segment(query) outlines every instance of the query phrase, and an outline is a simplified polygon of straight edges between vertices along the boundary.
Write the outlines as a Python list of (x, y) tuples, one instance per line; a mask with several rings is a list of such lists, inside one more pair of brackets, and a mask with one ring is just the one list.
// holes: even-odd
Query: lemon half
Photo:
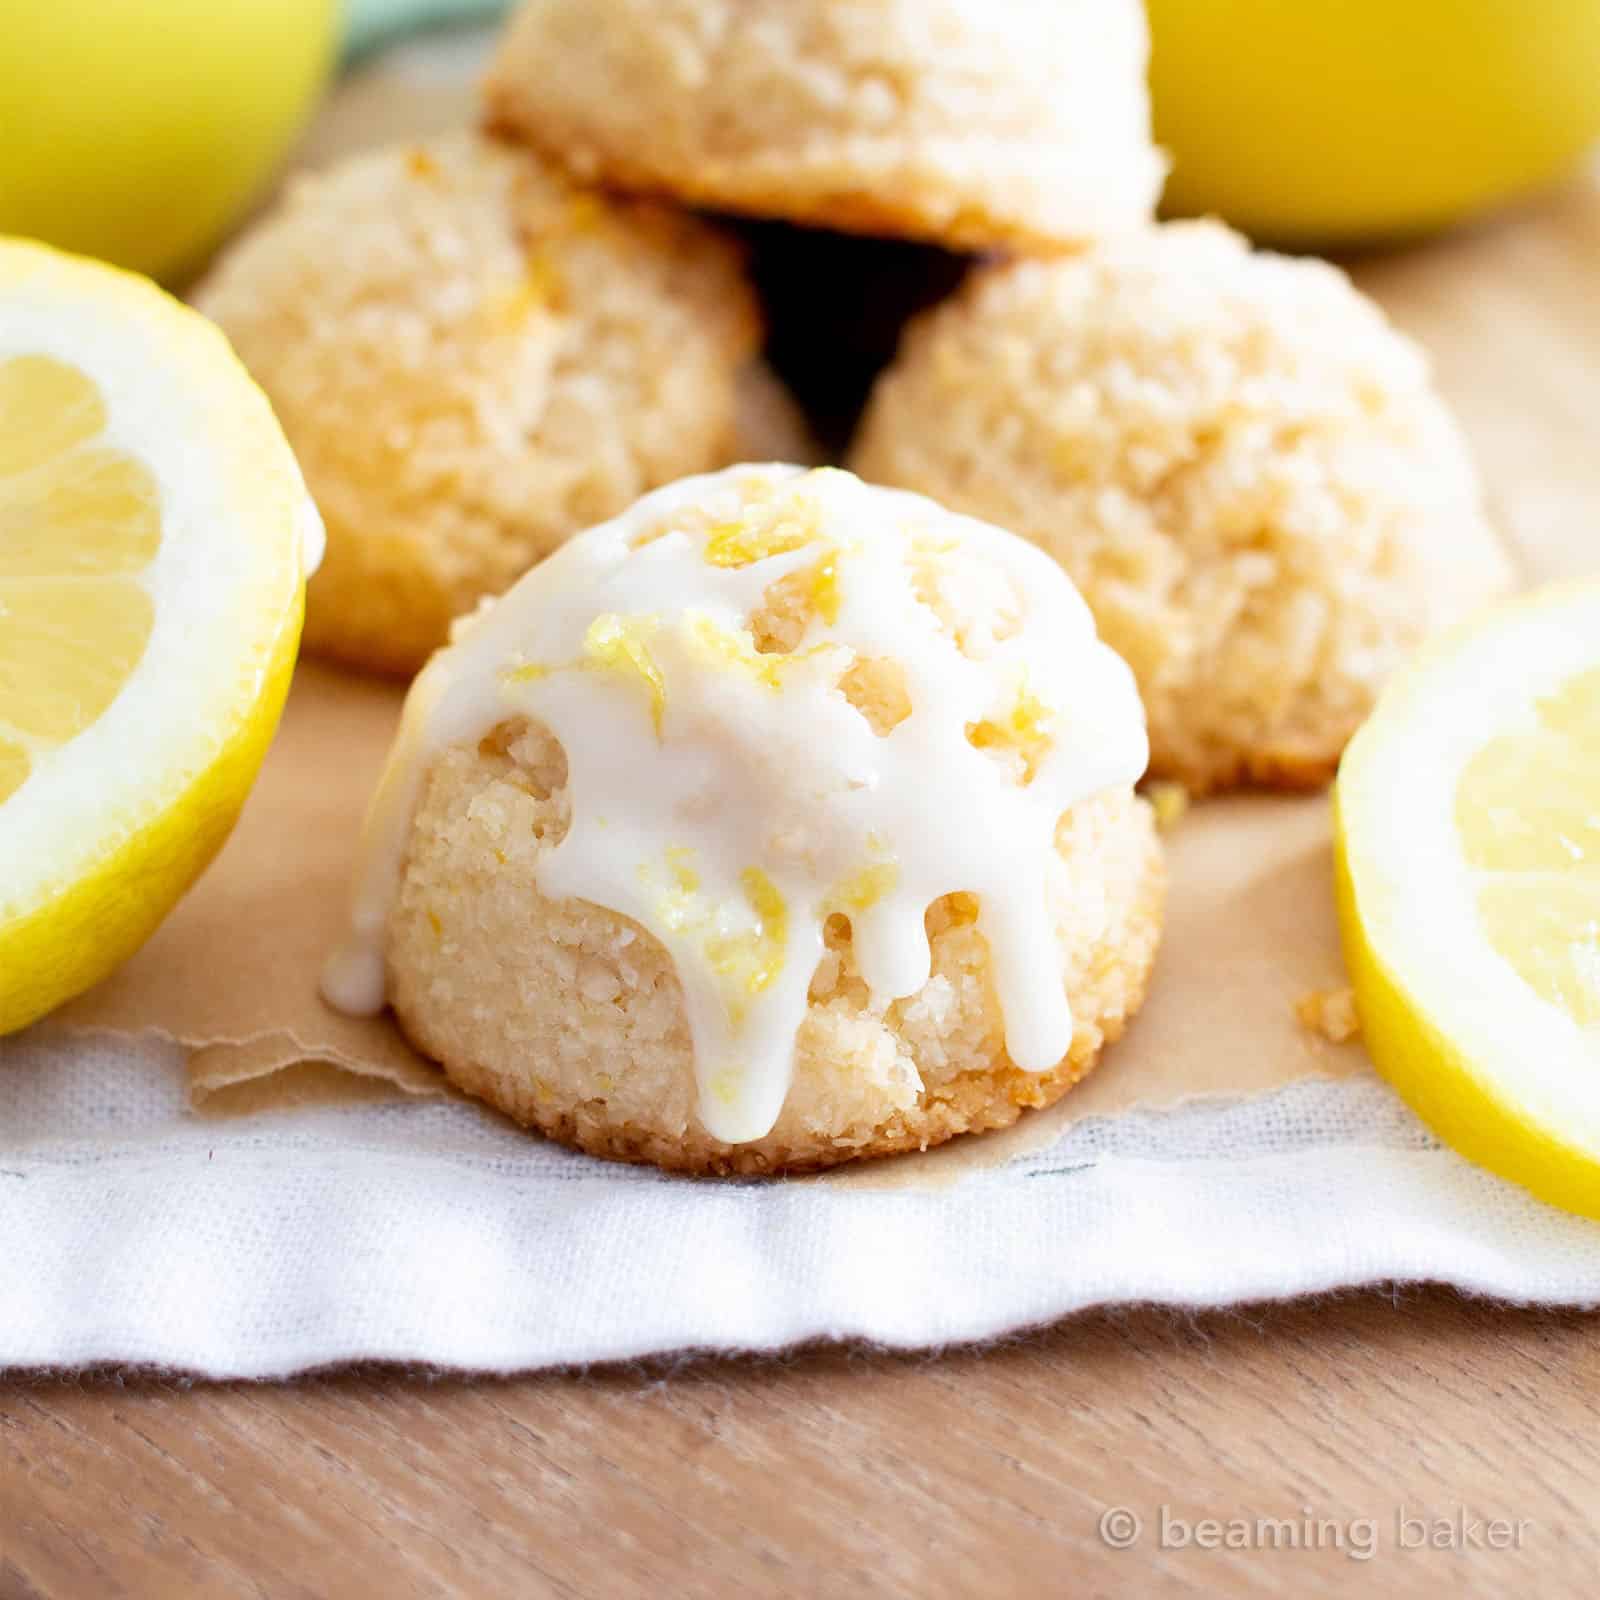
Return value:
[(0, 240), (0, 1034), (21, 1027), (96, 981), (140, 945), (219, 848), (237, 815), (275, 729), (296, 654), (306, 574), (320, 552), (321, 528), (272, 411), (216, 329), (144, 280), (26, 242)]
[(1563, 1208), (1600, 1217), (1600, 582), (1589, 581), (1535, 593), (1443, 638), (1391, 686), (1346, 753), (1336, 788), (1336, 864), (1341, 929), (1365, 1038), (1376, 1065), (1438, 1134), (1461, 1153)]

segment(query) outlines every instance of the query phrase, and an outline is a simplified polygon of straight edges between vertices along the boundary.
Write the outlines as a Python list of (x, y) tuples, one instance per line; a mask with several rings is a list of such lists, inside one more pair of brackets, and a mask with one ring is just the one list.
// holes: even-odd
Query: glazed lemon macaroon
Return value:
[(759, 316), (735, 246), (704, 224), (665, 209), (614, 201), (576, 189), (533, 155), (466, 132), (362, 155), (292, 185), (285, 200), (228, 250), (196, 299), (223, 328), (273, 403), (328, 526), (328, 560), (307, 596), (307, 647), (360, 667), (408, 673), (446, 640), (451, 619), (502, 589), (574, 531), (620, 511), (650, 487), (739, 458), (738, 385), (759, 339)]
[(1384, 679), (1427, 633), (1508, 584), (1507, 558), (1485, 515), (1477, 475), (1456, 425), (1432, 387), (1425, 357), (1333, 266), (1257, 252), (1217, 223), (1170, 225), (1117, 239), (1074, 259), (991, 267), (975, 274), (962, 293), (915, 324), (874, 391), (851, 457), (863, 477), (916, 490), (1024, 535), (1056, 557), (1080, 587), (1105, 638), (1134, 668), (1148, 713), (1153, 772), (1202, 792), (1246, 783), (1296, 788), (1326, 783)]
[(1141, 0), (574, 0), (525, 0), (505, 30), (486, 90), (491, 124), (533, 145), (586, 180), (706, 207), (854, 232), (921, 238), (959, 248), (1064, 246), (1148, 221), (1162, 182), (1163, 162), (1151, 141), (1145, 76), (1148, 42)]
[(567, 545), (471, 620), (417, 678), (362, 841), (349, 937), (326, 968), (323, 994), (341, 1009), (371, 1013), (390, 1003), (406, 1033), (460, 1085), (529, 1126), (595, 1154), (699, 1172), (796, 1170), (933, 1144), (959, 1133), (1004, 1126), (1078, 1082), (1140, 1004), (1159, 935), (1164, 872), (1148, 806), (1132, 792), (1147, 755), (1136, 687), (1061, 570), (1027, 543), (911, 495), (867, 486), (840, 470), (739, 467), (665, 488)]

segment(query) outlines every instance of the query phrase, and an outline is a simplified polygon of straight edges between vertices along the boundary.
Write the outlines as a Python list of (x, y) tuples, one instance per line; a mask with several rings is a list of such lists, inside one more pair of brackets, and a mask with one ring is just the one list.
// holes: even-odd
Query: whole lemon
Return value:
[(0, 0), (0, 232), (32, 236), (157, 276), (169, 277), (200, 259), (280, 161), (326, 75), (333, 57), (337, 0)]
[(1294, 245), (1325, 245), (1397, 238), (1433, 230), (1540, 186), (1570, 167), (1600, 132), (1600, 4), (1595, 0), (1147, 0), (1153, 36), (1152, 87), (1157, 137), (1174, 159), (1165, 205), (1174, 214), (1214, 213), (1259, 238)]

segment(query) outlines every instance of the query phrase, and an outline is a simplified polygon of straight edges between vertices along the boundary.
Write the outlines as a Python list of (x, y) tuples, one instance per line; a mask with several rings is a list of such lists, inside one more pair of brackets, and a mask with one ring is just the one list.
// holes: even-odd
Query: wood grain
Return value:
[[(1151, 1311), (1086, 1318), (988, 1350), (908, 1360), (850, 1350), (479, 1382), (377, 1371), (316, 1378), (291, 1386), (186, 1388), (147, 1379), (14, 1383), (0, 1389), (0, 1598), (429, 1596), (1022, 1595), (1490, 1595), (1589, 1596), (1600, 1551), (1600, 1324), (1580, 1314), (1486, 1307), (1435, 1290), (1191, 1319)], [(1588, 181), (1509, 222), (1355, 270), (1427, 345), (1479, 451), (1499, 517), (1533, 576), (1600, 569), (1600, 190)], [(1160, 1547), (1161, 1506), (1177, 1519), (1312, 1519), (1341, 1527), (1347, 1547), (1218, 1549)], [(1397, 1549), (1396, 1515), (1411, 1516), (1523, 1523), (1515, 1549)], [(1110, 1507), (1127, 1507), (1145, 1526), (1132, 1551), (1110, 1549), (1097, 1528)], [(1363, 1534), (1372, 1518), (1372, 1559), (1348, 1553)]]
[[(1031, 1595), (1412, 1595), (1589, 1594), (1599, 1549), (1593, 1487), (1600, 1479), (1600, 1358), (1593, 1321), (1574, 1313), (1504, 1310), (1419, 1291), (1192, 1320), (1155, 1312), (1085, 1318), (996, 1348), (915, 1359), (833, 1349), (778, 1362), (741, 1359), (477, 1382), (358, 1372), (281, 1387), (192, 1388), (101, 1379), (10, 1387), (0, 1399), (0, 1596), (415, 1596)], [(1160, 1549), (1161, 1506), (1175, 1519), (1372, 1520), (1371, 1559), (1328, 1548)], [(1395, 1533), (1401, 1507), (1411, 1517), (1521, 1520), (1521, 1549), (1401, 1551)], [(1135, 1549), (1110, 1549), (1097, 1531), (1102, 1513), (1121, 1505), (1145, 1522)]]

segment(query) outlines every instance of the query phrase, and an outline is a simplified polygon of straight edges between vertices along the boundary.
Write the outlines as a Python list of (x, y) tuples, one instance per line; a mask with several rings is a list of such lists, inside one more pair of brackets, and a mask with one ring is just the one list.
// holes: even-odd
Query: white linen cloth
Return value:
[(1263, 1097), (1080, 1122), (1053, 1146), (939, 1189), (878, 1191), (804, 1181), (696, 1181), (598, 1162), (529, 1137), (474, 1107), (444, 1100), (306, 1109), (219, 1120), (189, 1114), (179, 1051), (150, 1043), (53, 1041), (36, 1033), (0, 1043), (0, 1367), (151, 1363), (214, 1377), (274, 1377), (346, 1359), (393, 1359), (462, 1369), (511, 1370), (696, 1349), (765, 1351), (823, 1337), (911, 1347), (984, 1339), (1092, 1306), (1140, 1301), (1199, 1308), (1392, 1280), (1428, 1279), (1515, 1300), (1574, 1304), (1600, 1300), (1600, 1225), (1557, 1213), (1442, 1149), (1378, 1080), (1308, 1081)]

